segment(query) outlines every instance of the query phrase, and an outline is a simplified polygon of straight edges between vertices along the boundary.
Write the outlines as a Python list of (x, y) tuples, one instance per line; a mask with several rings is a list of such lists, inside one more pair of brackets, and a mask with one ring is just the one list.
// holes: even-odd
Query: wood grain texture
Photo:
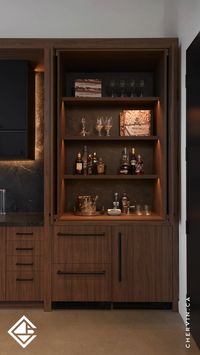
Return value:
[(111, 263), (111, 244), (110, 229), (108, 226), (107, 228), (99, 226), (93, 227), (82, 226), (76, 227), (62, 227), (54, 227), (54, 240), (53, 247), (54, 263), (73, 263), (77, 264), (86, 263)]
[[(111, 276), (111, 264), (55, 264), (53, 268), (53, 288), (52, 301), (92, 301), (111, 301), (111, 284), (110, 280)], [(66, 273), (72, 273), (70, 274), (64, 274)]]
[[(149, 226), (147, 227), (141, 226), (136, 227), (125, 227), (117, 228), (113, 237), (113, 301), (124, 302), (172, 302), (173, 298), (172, 292), (173, 288), (172, 279), (173, 270), (172, 255), (172, 231), (170, 227), (162, 227), (158, 226), (153, 227)], [(119, 241), (120, 234), (121, 232), (121, 251), (119, 251), (120, 246)], [(121, 280), (120, 282), (119, 272), (121, 275)]]
[(43, 298), (41, 284), (42, 286), (42, 276), (43, 276), (41, 272), (25, 271), (21, 271), (11, 272), (7, 271), (6, 274), (6, 301), (41, 301)]

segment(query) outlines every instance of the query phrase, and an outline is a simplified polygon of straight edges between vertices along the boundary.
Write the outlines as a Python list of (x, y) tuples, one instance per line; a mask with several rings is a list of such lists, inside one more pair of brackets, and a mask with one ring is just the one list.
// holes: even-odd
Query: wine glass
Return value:
[(143, 97), (144, 91), (144, 81), (142, 78), (139, 82), (139, 96), (142, 97)]
[(111, 79), (109, 84), (110, 90), (110, 95), (111, 97), (115, 97), (115, 86), (116, 84), (114, 79)]
[(110, 131), (112, 127), (112, 117), (106, 117), (104, 121), (104, 127), (106, 131), (106, 136), (110, 136)]
[(83, 117), (81, 119), (81, 127), (82, 125), (80, 135), (85, 136), (86, 136), (87, 133), (86, 128), (86, 119), (87, 118)]
[(124, 79), (122, 79), (119, 81), (120, 95), (121, 97), (125, 97), (125, 87), (126, 83)]
[(101, 136), (101, 132), (104, 125), (103, 122), (103, 117), (97, 117), (96, 124), (96, 129), (98, 132), (98, 136)]
[(132, 79), (129, 84), (130, 88), (130, 97), (135, 97), (136, 96), (135, 87), (135, 81), (136, 80)]

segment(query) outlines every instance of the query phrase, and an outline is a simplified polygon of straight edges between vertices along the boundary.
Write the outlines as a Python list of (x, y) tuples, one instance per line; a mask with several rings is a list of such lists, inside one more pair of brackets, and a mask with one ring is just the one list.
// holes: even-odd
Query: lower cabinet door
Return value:
[(171, 227), (167, 226), (135, 226), (116, 228), (113, 238), (113, 301), (120, 302), (172, 302), (172, 281), (173, 267), (172, 258), (173, 254), (172, 241), (172, 232)]
[(43, 297), (42, 296), (42, 291), (41, 284), (43, 272), (20, 271), (12, 272), (12, 271), (6, 273), (6, 300), (9, 301), (41, 301)]
[(1, 271), (3, 272), (0, 272), (0, 301), (5, 301), (5, 271)]
[(52, 297), (53, 301), (103, 301), (111, 301), (111, 264), (55, 264), (53, 271), (53, 293)]

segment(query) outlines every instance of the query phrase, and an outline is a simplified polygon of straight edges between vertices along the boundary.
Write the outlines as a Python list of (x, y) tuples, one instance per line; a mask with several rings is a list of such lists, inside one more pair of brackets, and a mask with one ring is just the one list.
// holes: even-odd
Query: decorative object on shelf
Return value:
[(76, 174), (80, 175), (83, 174), (83, 163), (82, 159), (81, 154), (82, 153), (78, 152), (77, 157), (75, 163), (75, 174)]
[(120, 114), (120, 136), (150, 136), (151, 132), (151, 128), (152, 114), (151, 110), (123, 110)]
[(130, 213), (130, 202), (127, 196), (127, 194), (125, 191), (122, 196), (121, 203), (121, 210), (123, 214), (128, 214), (129, 211)]
[(121, 209), (107, 209), (107, 211), (108, 215), (115, 216), (117, 216), (121, 214)]
[(119, 173), (124, 175), (128, 175), (130, 172), (130, 168), (129, 157), (127, 152), (127, 148), (125, 147), (122, 152), (121, 163)]
[(139, 82), (137, 86), (137, 90), (136, 90), (138, 98), (139, 97), (143, 97), (144, 95), (144, 79), (140, 79), (142, 80), (139, 80)]
[[(119, 209), (119, 195), (116, 191), (114, 194), (113, 209)], [(121, 210), (120, 211), (121, 213)]]
[(75, 82), (75, 97), (81, 97), (98, 98), (102, 97), (102, 84), (101, 80), (97, 79), (76, 79)]
[(95, 196), (89, 195), (79, 195), (77, 198), (77, 202), (78, 212), (80, 215), (87, 216), (96, 215), (96, 202), (98, 198), (98, 197), (96, 194)]
[(89, 135), (89, 131), (86, 130), (86, 119), (87, 118), (83, 117), (81, 119), (81, 128), (80, 135), (83, 136)]
[(146, 204), (144, 206), (144, 213), (146, 216), (151, 215), (151, 210), (150, 205)]
[(103, 117), (97, 117), (96, 122), (96, 129), (98, 133), (98, 136), (101, 136), (102, 134), (101, 135), (102, 129), (104, 126), (104, 121)]
[(106, 132), (106, 136), (110, 136), (110, 131), (112, 127), (112, 117), (105, 117), (104, 122), (104, 128)]
[(126, 95), (125, 89), (126, 85), (126, 81), (124, 79), (120, 79), (119, 84), (119, 93), (120, 97), (125, 97)]
[(116, 83), (114, 79), (111, 79), (109, 83), (109, 91), (108, 89), (109, 93), (108, 91), (108, 96), (112, 97), (112, 98), (116, 96)]
[(135, 169), (135, 174), (138, 175), (143, 175), (144, 173), (144, 164), (142, 160), (141, 155), (138, 155), (136, 162)]
[(105, 164), (102, 158), (100, 157), (97, 163), (97, 173), (98, 175), (102, 175), (105, 174)]
[(129, 86), (129, 96), (132, 97), (136, 97), (136, 84), (134, 79), (132, 79), (131, 81), (130, 79)]

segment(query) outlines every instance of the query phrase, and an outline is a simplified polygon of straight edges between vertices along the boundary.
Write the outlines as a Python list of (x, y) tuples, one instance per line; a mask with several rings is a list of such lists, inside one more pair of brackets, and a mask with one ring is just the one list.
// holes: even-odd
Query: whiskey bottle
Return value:
[(97, 166), (98, 160), (96, 152), (94, 152), (92, 158), (92, 171), (95, 176), (97, 173)]
[(102, 158), (100, 157), (97, 164), (97, 174), (101, 175), (104, 174), (105, 174), (105, 164)]
[(83, 175), (83, 162), (81, 157), (81, 153), (79, 152), (77, 155), (77, 157), (75, 163), (75, 174), (81, 175), (82, 173)]
[(82, 159), (83, 165), (83, 174), (86, 175), (87, 175), (87, 168), (88, 160), (87, 147), (85, 144), (84, 146)]
[(92, 154), (90, 154), (88, 155), (87, 168), (87, 173), (88, 175), (92, 175), (93, 174), (92, 161)]
[(130, 172), (133, 176), (135, 173), (137, 159), (135, 153), (135, 148), (132, 148), (130, 158)]
[(144, 164), (142, 160), (141, 155), (138, 155), (136, 163), (135, 172), (136, 175), (140, 175), (144, 174)]
[(127, 150), (126, 146), (123, 150), (122, 155), (121, 161), (120, 172), (119, 170), (120, 174), (122, 174), (126, 175), (130, 173), (130, 168), (129, 159), (127, 151)]

